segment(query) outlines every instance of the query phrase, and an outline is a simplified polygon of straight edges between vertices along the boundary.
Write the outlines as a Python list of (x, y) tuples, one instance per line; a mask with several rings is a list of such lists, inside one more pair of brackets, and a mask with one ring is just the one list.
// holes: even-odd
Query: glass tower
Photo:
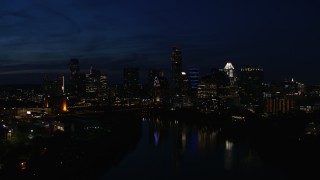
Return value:
[(182, 61), (181, 50), (175, 47), (173, 47), (171, 55), (171, 64), (172, 64), (171, 68), (172, 76), (172, 81), (171, 79), (173, 94), (175, 94), (179, 93), (178, 90), (181, 89), (182, 79), (182, 73), (181, 75), (182, 69)]

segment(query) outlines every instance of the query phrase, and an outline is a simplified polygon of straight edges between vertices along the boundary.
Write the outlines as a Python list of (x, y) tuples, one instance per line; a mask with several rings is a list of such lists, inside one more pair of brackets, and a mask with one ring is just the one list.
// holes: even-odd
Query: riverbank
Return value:
[[(163, 137), (172, 137), (165, 134), (173, 128), (177, 128), (177, 146), (182, 146), (186, 139), (191, 138), (193, 143), (200, 143), (211, 142), (212, 138), (218, 134), (230, 149), (232, 144), (245, 144), (251, 147), (268, 166), (275, 166), (289, 175), (292, 170), (294, 175), (308, 176), (316, 171), (316, 167), (311, 164), (320, 161), (318, 153), (320, 149), (318, 131), (313, 131), (309, 134), (313, 128), (318, 128), (319, 123), (318, 116), (313, 114), (292, 114), (264, 117), (248, 114), (215, 113), (207, 114), (190, 111), (168, 111), (159, 109), (155, 111), (139, 109), (134, 111), (101, 111), (81, 113), (62, 113), (54, 119), (43, 121), (39, 120), (30, 122), (11, 124), (12, 129), (4, 131), (1, 141), (0, 172), (1, 179), (24, 178), (54, 178), (63, 179), (67, 178), (76, 179), (82, 178), (95, 179), (102, 173), (119, 163), (127, 154), (135, 149), (141, 137), (141, 124), (146, 121), (153, 123), (150, 132), (150, 141), (154, 141), (155, 145), (161, 143)], [(192, 130), (192, 134), (184, 134), (185, 129)]]
[[(35, 126), (28, 123), (20, 124), (12, 128), (11, 135), (13, 139), (1, 138), (0, 175), (0, 179), (18, 179), (22, 178), (33, 179), (95, 179), (103, 172), (121, 160), (128, 152), (132, 151), (140, 137), (140, 120), (133, 117), (129, 119), (124, 117), (118, 118), (106, 114), (102, 117), (85, 116), (81, 118), (69, 115), (59, 117), (46, 128), (35, 129)], [(53, 130), (59, 126), (60, 128)]]

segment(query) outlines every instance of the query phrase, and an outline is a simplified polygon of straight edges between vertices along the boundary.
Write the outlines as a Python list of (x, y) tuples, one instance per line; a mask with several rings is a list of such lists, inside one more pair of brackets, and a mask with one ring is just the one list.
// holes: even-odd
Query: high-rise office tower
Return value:
[(71, 78), (73, 78), (77, 76), (78, 74), (79, 76), (80, 71), (79, 60), (75, 58), (71, 58), (73, 59), (70, 59), (70, 64)]
[(164, 71), (159, 69), (149, 69), (148, 74), (147, 80), (147, 84), (146, 88), (147, 92), (150, 97), (154, 97), (155, 95), (155, 94), (160, 97), (161, 102), (167, 102), (167, 101), (169, 97), (169, 84), (168, 80), (165, 76)]
[(188, 75), (186, 72), (181, 72), (182, 79), (182, 83), (180, 89), (181, 87), (181, 95), (185, 96), (189, 95), (190, 87), (191, 87), (189, 82)]
[(159, 77), (164, 77), (164, 72), (158, 69), (150, 69), (148, 70), (147, 85), (152, 86), (153, 86), (154, 80), (156, 76), (159, 80)]
[(160, 84), (160, 80), (158, 79), (163, 79), (161, 78), (165, 76), (164, 75), (163, 71), (162, 71), (158, 69), (149, 69), (148, 72), (147, 83), (146, 88), (149, 96), (154, 96), (154, 94), (155, 90), (159, 90), (161, 86)]
[(196, 90), (198, 89), (199, 81), (199, 69), (197, 68), (189, 68), (188, 71), (188, 76), (190, 85), (192, 90)]
[(240, 103), (244, 105), (251, 108), (252, 107), (256, 109), (257, 107), (261, 108), (262, 104), (263, 92), (263, 88), (262, 84), (263, 82), (263, 69), (258, 67), (252, 66), (242, 67), (239, 76), (239, 84), (238, 82), (239, 88), (239, 94), (241, 99)]
[(79, 97), (83, 95), (85, 91), (85, 77), (82, 73), (81, 75), (80, 72), (79, 60), (75, 58), (71, 58), (73, 59), (70, 59), (70, 63), (69, 63), (71, 75), (70, 78), (70, 93), (75, 96)]
[(226, 96), (230, 94), (228, 88), (230, 84), (230, 79), (225, 70), (221, 69), (214, 68), (212, 69), (211, 70), (210, 75), (212, 80), (217, 87), (216, 88), (217, 92), (217, 96)]
[(225, 65), (224, 70), (229, 78), (230, 80), (230, 84), (233, 85), (235, 81), (234, 68), (234, 67), (231, 62), (229, 62)]
[(89, 74), (86, 74), (86, 97), (89, 98), (98, 98), (99, 90), (101, 85), (100, 81), (101, 73), (100, 71), (96, 70), (91, 67), (90, 72)]
[(103, 75), (103, 73), (100, 77), (100, 85), (101, 83), (100, 87), (99, 96), (103, 98), (103, 100), (107, 100), (105, 99), (108, 98), (108, 77), (107, 75)]
[(191, 100), (195, 102), (196, 100), (199, 84), (200, 79), (199, 74), (199, 69), (197, 68), (189, 68), (188, 71), (188, 76), (190, 89), (189, 93), (193, 99)]
[(229, 77), (231, 78), (234, 77), (234, 68), (231, 62), (229, 62), (225, 65), (224, 69), (228, 76)]
[(173, 47), (171, 55), (171, 67), (172, 77), (171, 82), (173, 94), (175, 94), (179, 93), (179, 89), (181, 89), (182, 81), (182, 73), (181, 75), (182, 69), (182, 59), (181, 50), (175, 47)]
[(94, 69), (91, 66), (90, 73), (88, 74), (86, 74), (86, 98), (89, 99), (93, 100), (93, 99), (101, 101), (101, 100), (104, 101), (107, 97), (107, 76), (103, 74), (98, 70)]
[(140, 87), (140, 82), (139, 68), (125, 68), (123, 72), (123, 81), (124, 89), (127, 93), (128, 97), (137, 97), (141, 88)]

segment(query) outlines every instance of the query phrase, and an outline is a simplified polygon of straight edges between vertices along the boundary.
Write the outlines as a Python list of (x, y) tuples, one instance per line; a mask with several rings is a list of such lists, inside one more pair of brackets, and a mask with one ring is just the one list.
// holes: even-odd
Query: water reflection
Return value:
[(154, 133), (154, 141), (156, 146), (157, 146), (159, 142), (159, 138), (160, 134), (156, 131)]
[(27, 169), (27, 165), (26, 161), (22, 161), (20, 165), (21, 165), (21, 170), (24, 171)]
[[(224, 158), (222, 164), (224, 164), (224, 168), (226, 171), (230, 171), (234, 170), (233, 165), (233, 161), (236, 161), (250, 163), (249, 161), (244, 161), (251, 158), (246, 156), (252, 156), (252, 151), (248, 149), (251, 153), (244, 152), (237, 157), (233, 155), (234, 144), (231, 140), (226, 138), (222, 132), (221, 127), (216, 127), (209, 125), (203, 125), (179, 123), (179, 120), (164, 120), (159, 117), (155, 117), (151, 118), (143, 118), (142, 121), (148, 128), (150, 142), (151, 147), (161, 148), (161, 146), (167, 146), (165, 147), (170, 152), (172, 159), (172, 165), (175, 169), (179, 169), (187, 161), (193, 161), (202, 164), (202, 166), (207, 166), (208, 161), (201, 162), (203, 158), (213, 158), (213, 160), (219, 160), (219, 154), (223, 154)], [(244, 149), (248, 147), (240, 147)]]
[(204, 153), (209, 150), (213, 148), (216, 141), (216, 137), (219, 132), (218, 130), (211, 127), (200, 127), (192, 126), (180, 123), (177, 120), (167, 121), (162, 120), (158, 117), (153, 119), (149, 119), (143, 118), (142, 122), (146, 124), (151, 132), (149, 134), (149, 139), (152, 139), (154, 145), (162, 144), (169, 140), (168, 138), (172, 139), (175, 146), (173, 147), (181, 148), (182, 152), (186, 150), (186, 149), (190, 150), (195, 154), (200, 153)]
[(134, 177), (137, 179), (148, 179), (151, 177), (155, 179), (197, 178), (219, 178), (243, 176), (254, 179), (256, 178), (255, 171), (258, 170), (263, 173), (257, 175), (263, 177), (265, 173), (270, 173), (268, 170), (264, 171), (263, 166), (258, 155), (245, 140), (241, 141), (235, 140), (226, 135), (225, 131), (221, 126), (217, 126), (210, 124), (189, 123), (174, 119), (159, 117), (143, 117), (141, 121), (143, 129), (141, 141), (137, 146), (136, 150), (125, 159), (116, 167), (114, 167), (100, 179), (124, 179)]
[[(20, 177), (33, 176), (44, 177), (53, 172), (60, 172), (51, 176), (57, 179), (77, 179), (82, 178), (93, 179), (99, 177), (103, 179), (147, 179), (237, 179), (283, 179), (280, 175), (282, 169), (292, 162), (296, 156), (289, 156), (288, 163), (279, 165), (276, 171), (268, 164), (275, 165), (265, 160), (282, 158), (286, 154), (290, 154), (291, 150), (295, 152), (293, 148), (287, 148), (279, 152), (270, 153), (270, 150), (285, 146), (286, 142), (279, 140), (278, 144), (268, 142), (269, 138), (261, 139), (262, 135), (257, 137), (242, 135), (240, 126), (224, 126), (220, 124), (208, 123), (198, 123), (196, 118), (192, 121), (184, 121), (180, 119), (160, 116), (148, 116), (136, 118), (130, 116), (120, 117), (116, 114), (113, 119), (102, 115), (100, 119), (87, 119), (71, 118), (61, 121), (35, 123), (31, 125), (27, 123), (23, 125), (9, 127), (0, 125), (0, 175), (0, 179), (4, 175)], [(31, 134), (32, 138), (28, 138)], [(260, 157), (268, 157), (264, 159)]]
[(6, 138), (9, 142), (12, 138), (13, 130), (9, 130), (7, 134)]
[(231, 141), (227, 140), (225, 142), (225, 169), (229, 171), (233, 170), (232, 169), (233, 163), (233, 143)]

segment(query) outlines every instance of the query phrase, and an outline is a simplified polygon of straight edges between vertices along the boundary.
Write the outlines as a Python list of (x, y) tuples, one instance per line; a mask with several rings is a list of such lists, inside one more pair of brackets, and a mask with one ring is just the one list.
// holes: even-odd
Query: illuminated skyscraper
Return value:
[(181, 75), (182, 69), (182, 61), (181, 50), (175, 47), (173, 47), (171, 55), (171, 62), (172, 66), (171, 68), (172, 74), (172, 78), (171, 82), (173, 94), (175, 94), (179, 93), (179, 89), (181, 89), (182, 81), (182, 73)]
[(100, 87), (99, 96), (103, 98), (103, 100), (107, 100), (105, 99), (108, 98), (108, 77), (107, 75), (103, 75), (103, 73), (100, 77), (100, 85), (101, 83)]
[(97, 70), (96, 70), (91, 67), (90, 69), (90, 73), (88, 74), (86, 74), (86, 97), (89, 98), (98, 98), (98, 95), (101, 84), (100, 83), (101, 72)]
[(224, 70), (228, 76), (229, 78), (233, 78), (234, 76), (234, 68), (231, 62), (229, 62), (225, 65)]
[(90, 72), (89, 74), (86, 74), (86, 99), (93, 102), (99, 102), (106, 100), (107, 96), (107, 76), (103, 74), (98, 70), (95, 69), (91, 67)]
[(225, 65), (224, 70), (225, 72), (229, 78), (230, 82), (230, 85), (234, 85), (235, 81), (234, 67), (231, 62), (229, 62)]
[(196, 90), (198, 89), (199, 81), (199, 69), (197, 68), (189, 68), (188, 73), (189, 82), (192, 90)]

